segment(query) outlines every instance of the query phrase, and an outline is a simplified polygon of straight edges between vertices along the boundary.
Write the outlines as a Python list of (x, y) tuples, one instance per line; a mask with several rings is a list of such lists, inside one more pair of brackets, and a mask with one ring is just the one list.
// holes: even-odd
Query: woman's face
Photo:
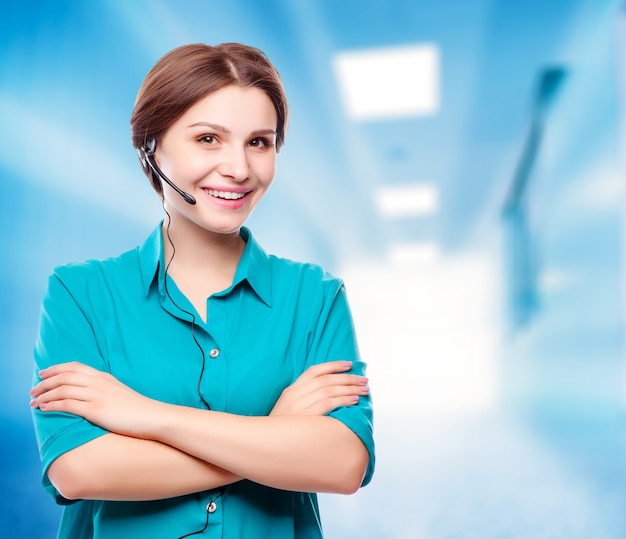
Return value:
[(214, 233), (225, 234), (236, 233), (268, 190), (275, 175), (277, 114), (271, 100), (261, 89), (248, 87), (227, 86), (203, 98), (192, 106), (169, 127), (157, 145), (155, 158), (165, 175), (181, 189), (196, 198), (196, 205), (190, 205), (167, 184), (163, 183), (164, 204), (173, 221), (183, 221)]

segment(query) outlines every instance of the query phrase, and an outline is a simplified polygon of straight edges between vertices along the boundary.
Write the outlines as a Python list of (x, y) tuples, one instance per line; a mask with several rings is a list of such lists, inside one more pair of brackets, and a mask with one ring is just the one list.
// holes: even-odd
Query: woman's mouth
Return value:
[(242, 198), (248, 194), (248, 192), (240, 192), (220, 191), (212, 189), (206, 189), (205, 191), (211, 196), (217, 198), (227, 200), (237, 200)]

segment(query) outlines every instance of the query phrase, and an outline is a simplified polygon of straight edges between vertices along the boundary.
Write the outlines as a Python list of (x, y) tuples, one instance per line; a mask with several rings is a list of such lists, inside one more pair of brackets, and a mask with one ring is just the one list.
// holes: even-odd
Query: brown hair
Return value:
[[(200, 44), (192, 44), (179, 47), (164, 55), (147, 74), (139, 90), (130, 120), (132, 145), (137, 149), (144, 147), (151, 138), (157, 140), (187, 109), (206, 96), (228, 85), (255, 87), (264, 91), (273, 103), (277, 113), (276, 142), (277, 152), (283, 144), (288, 120), (288, 106), (281, 80), (277, 71), (261, 50), (237, 43), (225, 43), (215, 46)], [(145, 165), (144, 170), (158, 194), (162, 193), (161, 183)]]

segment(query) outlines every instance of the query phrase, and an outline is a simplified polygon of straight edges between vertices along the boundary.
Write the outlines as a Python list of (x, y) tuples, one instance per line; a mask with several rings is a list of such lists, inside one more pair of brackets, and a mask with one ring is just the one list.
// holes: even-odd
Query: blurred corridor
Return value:
[(48, 275), (56, 264), (114, 255), (140, 243), (160, 218), (160, 205), (142, 176), (129, 140), (128, 119), (139, 83), (156, 58), (181, 43), (239, 41), (262, 48), (280, 69), (290, 101), (290, 127), (274, 186), (249, 225), (269, 253), (319, 263), (345, 280), (364, 359), (368, 364), (376, 411), (377, 471), (372, 484), (352, 497), (322, 496), (322, 514), (329, 539), (396, 539), (507, 538), (618, 539), (626, 536), (625, 336), (624, 135), (626, 10), (617, 0), (567, 0), (543, 1), (470, 0), (463, 2), (316, 0), (217, 3), (192, 0), (52, 2), (30, 0), (4, 7), (0, 23), (0, 147), (1, 217), (9, 256), (2, 268), (2, 411), (2, 488), (0, 537), (54, 538), (60, 512), (39, 485), (39, 464), (28, 408), (32, 353), (41, 296)]

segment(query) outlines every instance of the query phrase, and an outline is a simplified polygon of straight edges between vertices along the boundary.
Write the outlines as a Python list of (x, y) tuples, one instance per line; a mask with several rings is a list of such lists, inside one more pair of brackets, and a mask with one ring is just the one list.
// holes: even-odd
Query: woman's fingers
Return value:
[(294, 392), (299, 393), (301, 397), (312, 396), (318, 398), (326, 396), (336, 396), (338, 391), (341, 394), (351, 393), (352, 394), (362, 394), (363, 389), (367, 388), (368, 380), (365, 376), (349, 374), (327, 374), (308, 379), (299, 379), (291, 386)]
[(112, 375), (75, 362), (51, 366), (38, 374), (43, 380), (31, 390), (31, 407), (47, 412), (65, 412), (77, 415), (107, 430), (121, 434), (138, 437), (149, 437), (148, 430), (158, 424), (162, 410), (159, 403), (138, 393), (118, 380)]
[(46, 369), (42, 369), (38, 374), (41, 380), (29, 393), (32, 397), (36, 397), (54, 388), (64, 384), (73, 385), (88, 385), (93, 376), (105, 374), (97, 370), (77, 362), (70, 362), (61, 364), (54, 365)]
[(41, 382), (31, 389), (30, 394), (32, 398), (30, 405), (34, 408), (49, 411), (62, 411), (74, 413), (77, 406), (83, 406), (85, 402), (93, 400), (94, 383), (97, 379), (97, 375), (106, 376), (106, 374), (81, 364), (73, 362), (53, 366), (40, 372)]
[(31, 401), (31, 407), (40, 409), (43, 411), (53, 411), (79, 414), (81, 410), (83, 410), (91, 404), (90, 396), (86, 388), (71, 386), (61, 386), (47, 392), (39, 397)]
[(326, 375), (316, 378), (312, 383), (312, 385), (316, 385), (320, 387), (335, 386), (341, 385), (342, 386), (363, 386), (368, 384), (368, 378), (363, 376), (351, 374), (334, 374), (332, 375)]
[(41, 396), (51, 391), (56, 388), (64, 386), (74, 386), (83, 387), (88, 385), (88, 381), (84, 374), (68, 372), (70, 373), (63, 373), (57, 374), (49, 378), (45, 378), (41, 382), (31, 389), (30, 394), (31, 397), (36, 398)]
[(81, 373), (95, 375), (101, 372), (89, 366), (76, 361), (56, 364), (44, 369), (40, 370), (38, 374), (43, 379), (49, 378), (59, 374), (68, 372)]
[(342, 406), (349, 406), (358, 403), (360, 397), (369, 394), (368, 379), (363, 376), (345, 373), (352, 368), (352, 363), (348, 361), (333, 361), (315, 365), (309, 368), (290, 386), (283, 391), (272, 411), (272, 415), (287, 415), (296, 414), (323, 415), (335, 408)]
[(303, 372), (298, 378), (298, 380), (307, 381), (324, 375), (344, 372), (349, 371), (352, 367), (352, 361), (338, 360), (336, 361), (331, 361), (313, 365)]
[[(318, 413), (321, 409), (325, 413), (338, 406), (342, 403), (356, 404), (360, 396), (366, 396), (369, 392), (369, 387), (367, 384), (367, 379), (350, 375), (345, 375), (341, 381), (336, 381), (331, 378), (324, 378), (324, 384), (315, 384), (317, 386), (301, 396), (303, 407), (313, 413)], [(352, 376), (347, 381), (345, 376)]]
[(321, 386), (328, 385), (360, 385), (367, 384), (368, 378), (353, 374), (344, 374), (352, 368), (352, 361), (337, 360), (339, 361), (331, 361), (314, 365), (310, 367), (299, 376), (293, 385), (308, 386), (314, 389)]

